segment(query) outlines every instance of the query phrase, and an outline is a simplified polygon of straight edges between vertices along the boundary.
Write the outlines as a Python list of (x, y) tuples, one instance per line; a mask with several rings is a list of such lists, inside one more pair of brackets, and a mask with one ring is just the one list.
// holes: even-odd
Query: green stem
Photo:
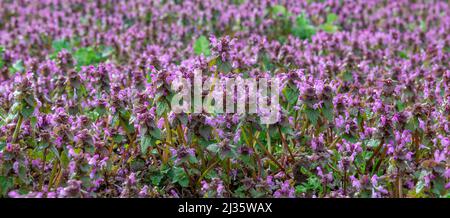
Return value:
[(268, 158), (274, 162), (278, 167), (280, 169), (284, 172), (285, 172), (286, 176), (290, 177), (287, 173), (287, 172), (281, 163), (278, 162), (274, 156), (270, 154), (266, 148), (256, 139), (257, 143), (266, 154)]
[(15, 143), (17, 139), (20, 132), (21, 126), (23, 121), (23, 117), (19, 112), (19, 117), (14, 131), (13, 136), (12, 143)]
[(45, 168), (46, 162), (47, 151), (48, 147), (47, 146), (44, 150), (43, 155), (43, 163), (41, 168), (41, 172), (39, 184), (39, 188), (42, 192), (43, 187), (44, 179)]
[(219, 163), (219, 160), (217, 160), (217, 161), (211, 164), (202, 174), (197, 181), (197, 185), (198, 185), (202, 182), (201, 181), (212, 168), (218, 163)]
[(292, 152), (289, 147), (282, 132), (281, 131), (280, 127), (278, 125), (278, 131), (280, 135), (282, 143), (282, 146), (283, 144), (285, 150), (287, 150), (287, 151), (290, 156), (293, 162), (295, 159)]
[(268, 149), (269, 153), (272, 153), (271, 138), (269, 132), (269, 124), (267, 124), (266, 138), (268, 145)]

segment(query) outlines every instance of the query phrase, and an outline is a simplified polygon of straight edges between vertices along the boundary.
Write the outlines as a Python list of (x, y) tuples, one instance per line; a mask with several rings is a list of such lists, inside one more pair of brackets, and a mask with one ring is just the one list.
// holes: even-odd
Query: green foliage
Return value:
[(227, 147), (222, 147), (218, 144), (217, 144), (213, 143), (215, 144), (210, 144), (206, 149), (211, 152), (218, 155), (219, 158), (223, 160), (227, 158), (231, 158), (235, 156), (236, 154), (236, 146), (232, 145), (228, 145)]
[(232, 71), (232, 65), (228, 62), (224, 62), (220, 59), (222, 58), (217, 58), (216, 64), (217, 62), (217, 68), (219, 71), (220, 72), (228, 73)]
[(207, 150), (208, 150), (214, 153), (218, 153), (219, 151), (219, 146), (216, 144), (209, 144), (211, 145), (207, 146)]
[(263, 65), (262, 65), (264, 70), (267, 71), (272, 71), (275, 67), (275, 66), (272, 62), (271, 58), (269, 56), (266, 52), (264, 52), (261, 57), (262, 60), (261, 61)]
[(21, 111), (21, 114), (25, 117), (23, 118), (27, 118), (30, 117), (33, 113), (35, 108), (33, 107), (35, 106), (29, 105), (24, 105)]
[(406, 129), (413, 131), (417, 129), (419, 126), (419, 121), (417, 117), (411, 117), (408, 121), (406, 125)]
[(24, 71), (25, 70), (24, 65), (22, 60), (18, 60), (10, 67), (9, 71), (12, 73), (16, 73), (18, 72), (20, 73)]
[(112, 48), (108, 47), (98, 50), (92, 47), (84, 47), (86, 48), (81, 48), (76, 51), (75, 51), (73, 55), (77, 63), (78, 68), (79, 67), (84, 66), (95, 65), (104, 61), (106, 61), (107, 57), (112, 54)]
[(427, 32), (427, 26), (425, 21), (421, 20), (420, 22), (420, 26), (419, 26), (421, 31), (423, 32)]
[(313, 125), (317, 125), (318, 120), (320, 116), (320, 111), (316, 109), (308, 108), (306, 108), (305, 111), (306, 115), (308, 119)]
[(146, 154), (148, 149), (148, 148), (152, 146), (152, 137), (148, 135), (145, 135), (141, 137), (140, 148), (141, 148), (141, 152), (142, 154)]
[(409, 58), (406, 52), (404, 51), (398, 51), (397, 53), (400, 58), (404, 59), (408, 59)]
[(156, 186), (160, 184), (161, 181), (164, 177), (164, 175), (163, 175), (159, 173), (151, 177), (151, 180), (152, 184)]
[(0, 195), (2, 196), (6, 196), (6, 195), (11, 188), (12, 188), (14, 184), (13, 179), (13, 177), (4, 176), (0, 176)]
[(336, 14), (332, 13), (329, 13), (327, 16), (326, 22), (325, 23), (321, 25), (321, 29), (326, 32), (329, 33), (335, 33), (340, 28), (334, 24), (337, 19), (338, 18)]
[(279, 15), (286, 16), (287, 14), (287, 9), (282, 5), (276, 5), (271, 8), (271, 13), (275, 15)]
[(203, 54), (204, 56), (208, 56), (211, 54), (210, 47), (210, 43), (208, 39), (204, 36), (202, 34), (195, 42), (193, 47), (195, 55), (199, 55)]
[(75, 59), (77, 64), (77, 68), (84, 66), (95, 65), (105, 61), (111, 56), (115, 53), (113, 48), (109, 46), (87, 47), (79, 47), (79, 43), (75, 40), (68, 41), (64, 39), (59, 39), (61, 40), (56, 40), (52, 42), (53, 53), (48, 56), (52, 59), (56, 59), (58, 53), (65, 50), (72, 54), (74, 59)]
[(159, 101), (157, 104), (157, 106), (156, 111), (158, 116), (160, 116), (164, 114), (169, 108), (169, 105), (164, 101)]
[(333, 122), (334, 114), (334, 109), (332, 104), (329, 105), (325, 104), (325, 105), (322, 109), (322, 113), (327, 120), (331, 122), (332, 120)]
[(6, 141), (0, 141), (0, 152), (3, 151), (3, 150), (6, 146)]
[(322, 189), (323, 189), (319, 178), (316, 176), (310, 176), (309, 178), (308, 176), (307, 182), (306, 182), (295, 187), (295, 189), (296, 193), (301, 194), (299, 193), (315, 192), (319, 192), (319, 193), (323, 191)]
[(173, 174), (172, 181), (173, 183), (177, 183), (181, 186), (184, 187), (188, 187), (189, 185), (189, 178), (186, 173), (183, 169), (184, 168), (174, 168), (173, 170)]
[(297, 100), (298, 100), (299, 92), (297, 88), (290, 85), (287, 85), (283, 91), (284, 96), (286, 97), (287, 101), (290, 105), (292, 105), (296, 104)]
[(52, 59), (56, 58), (57, 54), (63, 50), (72, 51), (72, 47), (71, 43), (63, 39), (59, 39), (61, 40), (56, 40), (52, 42), (52, 46), (53, 52), (50, 56), (51, 60)]
[(5, 50), (3, 46), (0, 46), (0, 67), (1, 69), (4, 65), (3, 56), (3, 54)]
[(316, 34), (317, 30), (316, 29), (311, 23), (310, 21), (304, 13), (302, 14), (297, 16), (295, 25), (296, 24), (292, 30), (292, 34), (297, 37), (304, 40), (307, 39), (311, 39), (312, 36)]
[(368, 139), (366, 146), (370, 148), (376, 148), (380, 143), (380, 141), (376, 139), (370, 139), (369, 141)]
[(156, 139), (162, 139), (162, 134), (160, 129), (156, 128), (155, 128), (150, 131), (150, 135)]
[[(303, 40), (307, 39), (311, 39), (312, 36), (316, 34), (318, 28), (314, 26), (304, 12), (296, 17), (295, 24), (295, 25), (292, 29), (292, 34), (297, 37)], [(320, 25), (320, 29), (328, 33), (335, 33), (339, 28), (335, 23), (338, 19), (337, 15), (333, 13), (329, 13), (327, 16), (326, 22), (324, 24)]]
[(100, 55), (101, 59), (105, 60), (114, 54), (115, 51), (113, 47), (109, 46), (101, 46), (100, 49)]
[(405, 103), (401, 102), (403, 101), (398, 100), (396, 103), (397, 110), (400, 112), (404, 110), (405, 108)]

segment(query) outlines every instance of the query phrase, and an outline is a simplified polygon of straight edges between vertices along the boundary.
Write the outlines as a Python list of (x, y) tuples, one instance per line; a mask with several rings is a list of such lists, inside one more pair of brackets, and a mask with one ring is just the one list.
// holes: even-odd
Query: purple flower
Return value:
[(157, 126), (159, 129), (163, 129), (163, 127), (165, 123), (165, 119), (164, 118), (160, 118), (158, 121)]

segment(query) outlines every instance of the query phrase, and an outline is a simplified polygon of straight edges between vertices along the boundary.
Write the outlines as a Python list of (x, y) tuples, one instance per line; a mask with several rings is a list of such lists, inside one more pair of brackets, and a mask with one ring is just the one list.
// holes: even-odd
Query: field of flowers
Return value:
[[(446, 0), (354, 0), (297, 1), (285, 0), (131, 0), (1, 0), (0, 5), (0, 197), (311, 197), (446, 197), (450, 196), (450, 5)], [(261, 123), (263, 113), (217, 113), (208, 111), (176, 113), (171, 109), (173, 97), (180, 91), (171, 87), (180, 77), (192, 81), (194, 70), (201, 70), (204, 78), (277, 78), (282, 84), (276, 91), (279, 95), (278, 120), (274, 123)]]

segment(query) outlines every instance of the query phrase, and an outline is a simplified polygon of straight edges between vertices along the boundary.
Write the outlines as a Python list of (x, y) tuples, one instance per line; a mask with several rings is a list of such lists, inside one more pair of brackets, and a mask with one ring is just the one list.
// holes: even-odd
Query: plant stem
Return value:
[(169, 158), (169, 152), (170, 154), (169, 145), (170, 146), (174, 146), (172, 144), (172, 135), (170, 125), (168, 119), (167, 114), (164, 114), (165, 126), (166, 126), (167, 136), (166, 140), (169, 146), (164, 146), (166, 147), (164, 148), (163, 153), (163, 163), (166, 164)]
[(195, 185), (195, 181), (189, 173), (189, 172), (184, 162), (182, 165), (182, 166), (187, 176), (188, 176), (191, 189), (194, 193), (195, 189), (194, 187), (191, 186), (194, 185)]
[(292, 152), (289, 147), (283, 135), (279, 126), (278, 127), (278, 131), (280, 135), (282, 142), (282, 143), (284, 147), (288, 152), (293, 162), (295, 159), (293, 155)]
[(15, 143), (17, 139), (20, 132), (21, 127), (23, 120), (23, 116), (19, 113), (18, 121), (17, 122), (13, 135), (12, 143)]
[[(368, 166), (372, 166), (373, 168), (373, 163), (372, 163), (374, 158), (379, 154), (382, 147), (384, 143), (384, 137), (380, 142), (380, 143), (377, 147), (374, 152), (366, 163), (366, 167)], [(366, 168), (366, 172), (369, 172), (369, 168)]]
[(47, 146), (44, 150), (43, 155), (43, 163), (41, 169), (41, 174), (39, 184), (39, 189), (42, 191), (44, 180), (45, 167), (46, 163), (46, 159), (47, 151), (48, 147)]
[(284, 171), (287, 177), (290, 177), (287, 173), (284, 167), (277, 161), (273, 155), (269, 153), (267, 149), (258, 141), (257, 142), (257, 143), (264, 151), (270, 160), (271, 160), (283, 171)]
[(218, 163), (219, 163), (219, 160), (216, 161), (209, 166), (201, 175), (197, 181), (197, 185), (199, 185), (201, 181), (212, 168)]

